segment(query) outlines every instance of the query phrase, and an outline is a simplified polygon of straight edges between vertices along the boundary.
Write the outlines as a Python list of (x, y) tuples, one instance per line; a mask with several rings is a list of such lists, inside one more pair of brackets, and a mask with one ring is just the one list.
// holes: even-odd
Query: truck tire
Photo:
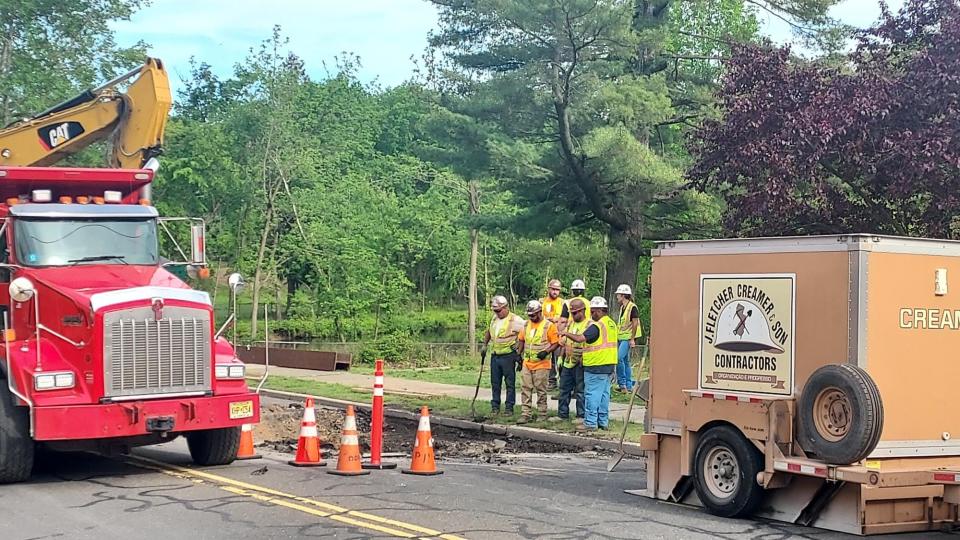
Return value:
[(882, 401), (876, 384), (864, 370), (851, 364), (834, 364), (821, 367), (811, 375), (803, 389), (798, 405), (798, 442), (805, 452), (831, 464), (846, 465), (858, 462), (866, 458), (878, 444), (882, 431), (884, 418)]
[(233, 427), (191, 432), (186, 435), (189, 451), (195, 464), (205, 466), (231, 464), (235, 459), (238, 451), (241, 431), (241, 427)]
[(34, 462), (35, 445), (29, 434), (29, 413), (28, 408), (17, 406), (9, 390), (5, 379), (0, 378), (0, 484), (25, 481), (30, 477)]
[(711, 514), (724, 517), (736, 517), (750, 515), (763, 499), (765, 490), (757, 481), (758, 473), (763, 470), (763, 456), (739, 431), (730, 426), (719, 426), (710, 429), (700, 435), (695, 457), (695, 487), (700, 501)]

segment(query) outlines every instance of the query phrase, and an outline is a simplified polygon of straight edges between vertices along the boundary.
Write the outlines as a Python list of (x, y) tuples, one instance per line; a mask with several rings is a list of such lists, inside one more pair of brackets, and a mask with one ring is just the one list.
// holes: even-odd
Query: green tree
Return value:
[(110, 79), (142, 62), (145, 55), (145, 45), (141, 42), (132, 47), (124, 48), (117, 45), (109, 25), (114, 21), (127, 19), (146, 2), (142, 0), (99, 0), (76, 2), (62, 2), (50, 0), (1, 0), (0, 5), (0, 125), (7, 125), (14, 120), (34, 114), (95, 84)]

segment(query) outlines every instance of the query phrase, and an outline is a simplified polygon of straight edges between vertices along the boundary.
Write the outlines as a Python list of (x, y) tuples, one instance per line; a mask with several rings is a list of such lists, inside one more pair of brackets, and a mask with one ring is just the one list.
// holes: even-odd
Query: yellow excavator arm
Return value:
[[(141, 168), (148, 160), (161, 152), (164, 131), (172, 101), (168, 77), (160, 60), (149, 57), (143, 66), (49, 109), (33, 117), (13, 124), (0, 130), (0, 166), (49, 166), (85, 148), (91, 144), (109, 138), (113, 139), (108, 166), (116, 168)], [(120, 92), (116, 87), (133, 78), (125, 92)]]

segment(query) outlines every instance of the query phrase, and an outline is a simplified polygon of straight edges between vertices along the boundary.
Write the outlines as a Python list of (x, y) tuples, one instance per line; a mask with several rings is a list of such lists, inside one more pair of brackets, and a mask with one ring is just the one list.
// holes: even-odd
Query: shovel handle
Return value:
[[(632, 410), (639, 388), (638, 384), (635, 383), (631, 391), (631, 397), (620, 438), (619, 443), (619, 451), (622, 453), (625, 436), (632, 412)], [(646, 361), (646, 354), (643, 354), (637, 370), (637, 379), (641, 373), (642, 374)]]

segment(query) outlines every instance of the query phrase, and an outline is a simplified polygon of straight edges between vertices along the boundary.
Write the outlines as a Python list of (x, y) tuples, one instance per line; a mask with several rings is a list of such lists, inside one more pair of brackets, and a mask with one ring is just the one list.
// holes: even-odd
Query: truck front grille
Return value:
[(208, 311), (178, 307), (165, 307), (159, 320), (151, 306), (107, 313), (104, 317), (104, 348), (105, 396), (113, 398), (206, 391), (211, 389), (211, 363), (210, 320)]

